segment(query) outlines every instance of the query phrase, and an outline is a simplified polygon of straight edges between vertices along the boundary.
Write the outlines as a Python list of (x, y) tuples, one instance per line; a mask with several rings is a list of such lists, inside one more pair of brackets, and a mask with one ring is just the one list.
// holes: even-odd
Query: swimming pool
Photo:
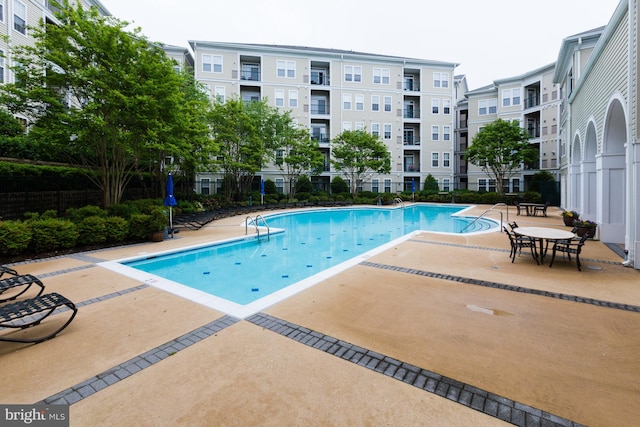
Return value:
[[(410, 237), (411, 233), (420, 230), (451, 233), (459, 233), (476, 218), (459, 215), (466, 207), (447, 205), (412, 205), (404, 208), (350, 208), (305, 210), (265, 216), (270, 229), (269, 237), (263, 228), (259, 239), (254, 235), (249, 238), (193, 248), (166, 254), (157, 254), (141, 258), (117, 261), (120, 267), (105, 263), (105, 267), (115, 269), (151, 284), (199, 301), (231, 315), (244, 317), (281, 299), (361, 261), (361, 256), (380, 252), (388, 246)], [(496, 222), (484, 219), (475, 223), (469, 232), (485, 230), (496, 226)]]

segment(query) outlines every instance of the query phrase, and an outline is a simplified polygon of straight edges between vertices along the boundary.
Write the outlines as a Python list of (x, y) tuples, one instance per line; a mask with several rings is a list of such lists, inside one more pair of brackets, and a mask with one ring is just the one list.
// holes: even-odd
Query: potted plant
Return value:
[(574, 226), (576, 229), (576, 233), (578, 236), (582, 236), (586, 234), (589, 238), (595, 237), (597, 227), (597, 223), (593, 221), (587, 220), (579, 220), (574, 222)]
[(567, 226), (574, 226), (575, 221), (579, 221), (579, 215), (577, 212), (573, 211), (564, 211), (560, 214), (563, 218), (564, 224)]
[(165, 229), (168, 225), (168, 218), (163, 208), (157, 207), (152, 209), (149, 215), (148, 230), (150, 237), (151, 241), (163, 241), (165, 237)]

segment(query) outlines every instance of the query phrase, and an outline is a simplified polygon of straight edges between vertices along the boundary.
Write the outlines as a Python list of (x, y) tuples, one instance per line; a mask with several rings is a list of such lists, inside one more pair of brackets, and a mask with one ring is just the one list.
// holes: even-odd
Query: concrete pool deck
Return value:
[[(501, 232), (467, 235), (420, 234), (245, 319), (238, 319), (97, 266), (100, 262), (119, 259), (244, 235), (241, 216), (215, 221), (199, 231), (182, 231), (173, 239), (13, 265), (19, 272), (40, 276), (48, 292), (59, 292), (80, 305), (78, 314), (69, 327), (53, 340), (34, 345), (1, 342), (0, 403), (70, 403), (70, 424), (78, 426), (137, 425), (470, 425), (633, 425), (640, 416), (640, 327), (640, 272), (621, 265), (622, 258), (601, 242), (588, 240), (581, 255), (583, 271), (577, 271), (575, 261), (556, 260), (552, 268), (537, 265), (527, 252), (510, 262), (508, 238)], [(508, 215), (520, 225), (542, 225), (566, 229), (556, 209), (549, 209), (547, 218)], [(64, 320), (64, 313), (51, 317), (51, 324)], [(481, 214), (488, 206), (477, 206), (471, 213)]]

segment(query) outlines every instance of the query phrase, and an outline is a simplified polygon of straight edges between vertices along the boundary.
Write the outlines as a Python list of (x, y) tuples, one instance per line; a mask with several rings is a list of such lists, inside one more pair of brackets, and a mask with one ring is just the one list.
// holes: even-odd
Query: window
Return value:
[(360, 130), (360, 131), (364, 130), (364, 123), (362, 122), (356, 122), (354, 127), (356, 131)]
[(518, 178), (513, 178), (512, 181), (512, 192), (516, 193), (520, 192), (520, 179)]
[(386, 123), (384, 125), (384, 139), (391, 139), (392, 137), (392, 124)]
[(352, 123), (350, 122), (343, 122), (343, 131), (352, 131)]
[(488, 191), (491, 192), (496, 192), (496, 180), (494, 179), (490, 179), (489, 182), (489, 187)]
[(384, 182), (384, 192), (390, 193), (391, 191), (391, 179), (385, 179)]
[(439, 139), (439, 126), (435, 125), (433, 125), (432, 128), (432, 138), (430, 138), (434, 141), (438, 141)]
[(224, 179), (220, 178), (217, 178), (216, 181), (216, 193), (218, 194), (222, 194), (222, 190)]
[(437, 99), (432, 99), (432, 114), (439, 114), (439, 100)]
[(381, 136), (380, 135), (380, 124), (378, 123), (372, 123), (371, 126), (371, 134), (377, 137)]
[(284, 107), (284, 90), (278, 89), (276, 90), (275, 91), (275, 106), (278, 107)]
[(275, 184), (276, 184), (277, 193), (282, 194), (284, 193), (284, 179), (282, 178), (276, 178)]
[(443, 114), (448, 115), (451, 113), (451, 100), (449, 99), (444, 99), (443, 102)]
[(211, 72), (222, 73), (222, 56), (217, 55), (203, 54), (202, 57), (202, 72)]
[(432, 159), (431, 164), (432, 167), (437, 168), (439, 167), (439, 153), (435, 152), (432, 152), (431, 159)]
[(0, 22), (3, 22), (4, 20), (4, 0), (0, 0)]
[(392, 108), (392, 97), (390, 96), (385, 96), (384, 99), (384, 111), (387, 112), (391, 112)]
[(276, 165), (282, 165), (284, 162), (284, 151), (283, 149), (279, 149), (275, 151), (275, 161)]
[(298, 91), (296, 90), (290, 90), (288, 91), (289, 101), (289, 107), (292, 108), (297, 108), (298, 106)]
[(386, 68), (373, 68), (373, 83), (376, 84), (383, 84), (388, 85), (390, 82), (390, 70)]
[(479, 106), (478, 113), (480, 115), (495, 114), (497, 111), (497, 99), (493, 98), (494, 99), (490, 99), (480, 100), (478, 106)]
[(361, 66), (357, 66), (345, 65), (344, 70), (344, 80), (348, 82), (361, 82), (362, 80), (362, 68)]
[(450, 167), (450, 153), (446, 152), (444, 152), (443, 155), (443, 167), (447, 168)]
[(506, 89), (502, 91), (502, 106), (505, 107), (520, 105), (520, 88), (515, 88), (513, 89)]
[(350, 94), (343, 94), (343, 109), (346, 110), (351, 110), (352, 106), (352, 95)]
[(296, 65), (294, 61), (277, 60), (276, 63), (277, 73), (277, 77), (288, 78), (295, 78)]
[(26, 15), (27, 17), (26, 9), (26, 5), (18, 0), (14, 0), (13, 6), (14, 14), (14, 24), (13, 26), (15, 30), (22, 34), (26, 34)]
[(377, 95), (372, 95), (371, 100), (371, 110), (376, 112), (379, 111), (380, 97)]
[(449, 86), (449, 77), (448, 73), (433, 72), (433, 87), (436, 88), (448, 88)]
[(372, 186), (371, 191), (376, 193), (379, 192), (379, 180), (377, 179), (372, 179)]
[(4, 55), (4, 51), (0, 50), (0, 83), (5, 83), (5, 66)]
[(363, 111), (364, 109), (364, 95), (358, 94), (356, 95), (355, 96), (355, 110), (358, 111)]
[(450, 179), (448, 178), (444, 178), (442, 181), (442, 191), (446, 191), (446, 192), (450, 191)]
[(216, 86), (215, 89), (215, 99), (217, 102), (224, 103), (225, 101), (225, 87), (221, 86)]
[(443, 140), (446, 141), (450, 141), (451, 127), (449, 126), (443, 126)]
[(487, 179), (483, 178), (479, 178), (481, 179), (478, 179), (478, 191), (487, 191)]
[(209, 195), (210, 193), (210, 179), (208, 178), (202, 178), (201, 183), (201, 194), (205, 195)]

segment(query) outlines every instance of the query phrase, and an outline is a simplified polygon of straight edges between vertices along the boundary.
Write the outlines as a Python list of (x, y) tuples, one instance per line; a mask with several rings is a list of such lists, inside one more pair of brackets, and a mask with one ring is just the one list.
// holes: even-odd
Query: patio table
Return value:
[[(539, 242), (540, 265), (542, 265), (545, 256), (549, 241), (568, 240), (575, 238), (575, 234), (569, 231), (546, 227), (517, 227), (512, 230), (517, 235), (528, 237), (538, 242)], [(546, 240), (546, 246), (543, 244)]]

